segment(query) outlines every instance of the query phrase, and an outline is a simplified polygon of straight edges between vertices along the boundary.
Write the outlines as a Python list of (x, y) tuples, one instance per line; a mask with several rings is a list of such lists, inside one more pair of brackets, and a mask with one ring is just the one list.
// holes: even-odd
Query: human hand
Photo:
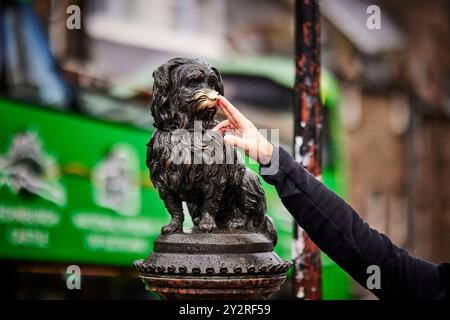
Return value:
[(250, 157), (261, 164), (267, 164), (271, 158), (273, 150), (273, 146), (267, 140), (258, 130), (253, 123), (249, 120), (224, 97), (219, 95), (218, 100), (218, 105), (224, 113), (227, 119), (219, 123), (213, 130), (214, 131), (222, 133), (229, 133), (224, 136), (224, 142), (231, 145), (241, 148)]

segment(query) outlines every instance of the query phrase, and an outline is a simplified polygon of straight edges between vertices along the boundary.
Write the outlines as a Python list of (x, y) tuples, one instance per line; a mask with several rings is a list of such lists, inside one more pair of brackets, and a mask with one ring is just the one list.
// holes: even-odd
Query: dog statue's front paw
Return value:
[(162, 228), (161, 231), (162, 234), (168, 234), (173, 233), (177, 231), (182, 230), (182, 225), (183, 225), (182, 221), (176, 219), (172, 219), (170, 223)]
[(204, 232), (210, 232), (216, 229), (217, 227), (213, 217), (208, 214), (205, 214), (200, 221), (199, 226), (200, 230)]
[(245, 227), (245, 223), (244, 219), (240, 218), (234, 218), (229, 221), (228, 220), (227, 227), (230, 229), (241, 229)]

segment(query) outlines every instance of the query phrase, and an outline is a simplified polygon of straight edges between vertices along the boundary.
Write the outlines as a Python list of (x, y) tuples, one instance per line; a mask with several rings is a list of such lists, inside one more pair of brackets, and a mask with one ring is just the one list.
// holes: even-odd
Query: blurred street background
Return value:
[[(293, 148), (293, 88), (295, 76), (294, 41), (294, 0), (19, 0), (1, 2), (0, 17), (0, 270), (7, 281), (0, 294), (15, 299), (150, 299), (133, 268), (132, 261), (149, 255), (153, 241), (168, 217), (156, 191), (149, 180), (145, 160), (145, 145), (154, 130), (149, 109), (153, 70), (168, 59), (178, 56), (196, 56), (217, 67), (224, 78), (225, 96), (259, 127), (280, 129), (280, 144), (291, 152)], [(372, 227), (384, 233), (412, 254), (438, 263), (450, 260), (450, 0), (398, 0), (369, 1), (362, 0), (321, 0), (320, 4), (322, 19), (322, 65), (321, 92), (324, 108), (323, 158), (323, 181), (348, 201)], [(327, 257), (322, 256), (324, 299), (373, 299), (370, 295), (356, 284)], [(275, 220), (281, 238), (276, 252), (285, 259), (292, 258), (293, 221), (280, 202), (274, 189), (265, 184), (269, 213)], [(72, 264), (80, 265), (83, 285), (79, 291), (66, 288), (66, 267)], [(367, 27), (368, 6), (376, 4), (380, 8), (381, 30)], [(290, 280), (274, 298), (293, 298)]]

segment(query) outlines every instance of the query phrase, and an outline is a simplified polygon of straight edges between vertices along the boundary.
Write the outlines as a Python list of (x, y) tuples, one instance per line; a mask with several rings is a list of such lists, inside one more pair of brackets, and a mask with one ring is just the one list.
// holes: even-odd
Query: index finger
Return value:
[(236, 123), (240, 127), (245, 125), (248, 120), (243, 114), (228, 101), (225, 97), (219, 95), (218, 99), (219, 105), (223, 110), (223, 111), (229, 115), (231, 121)]

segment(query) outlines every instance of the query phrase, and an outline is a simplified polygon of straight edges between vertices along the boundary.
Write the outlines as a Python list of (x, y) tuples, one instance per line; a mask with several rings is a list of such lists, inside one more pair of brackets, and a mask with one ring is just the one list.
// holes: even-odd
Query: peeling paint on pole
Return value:
[[(321, 150), (322, 106), (320, 96), (320, 13), (317, 1), (311, 0), (296, 0), (296, 35), (295, 42), (296, 76), (294, 95), (294, 108), (295, 126), (294, 153), (295, 159), (310, 171), (317, 178), (321, 179)], [(321, 299), (321, 267), (320, 252), (318, 248), (300, 227), (296, 226), (294, 244), (295, 294), (298, 298), (307, 299)]]

